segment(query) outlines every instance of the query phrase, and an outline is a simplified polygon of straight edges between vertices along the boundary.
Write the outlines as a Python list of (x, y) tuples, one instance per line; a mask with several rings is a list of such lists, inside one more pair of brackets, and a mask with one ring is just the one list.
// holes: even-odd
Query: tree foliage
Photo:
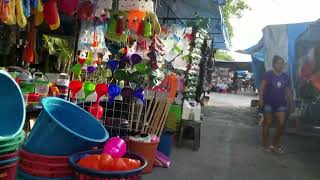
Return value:
[(214, 54), (215, 58), (216, 59), (229, 61), (232, 61), (233, 59), (234, 58), (225, 51), (218, 51)]
[(230, 19), (234, 17), (239, 18), (240, 18), (243, 16), (243, 12), (247, 10), (252, 10), (246, 2), (246, 0), (226, 0), (226, 4), (223, 8), (223, 16), (225, 24), (229, 37), (230, 44), (234, 35), (233, 28), (232, 24), (230, 23)]

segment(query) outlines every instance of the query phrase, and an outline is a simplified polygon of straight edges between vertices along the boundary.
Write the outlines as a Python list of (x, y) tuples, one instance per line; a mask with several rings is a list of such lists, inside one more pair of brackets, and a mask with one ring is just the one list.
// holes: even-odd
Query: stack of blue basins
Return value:
[[(72, 175), (71, 169), (66, 165), (67, 161), (67, 157), (75, 153), (101, 146), (108, 139), (109, 135), (101, 123), (100, 123), (90, 114), (81, 108), (65, 100), (58, 98), (49, 97), (42, 100), (42, 104), (43, 110), (40, 114), (30, 134), (22, 147), (18, 171), (19, 176), (30, 179), (31, 176), (34, 179), (44, 178), (48, 180), (53, 179), (70, 179)], [(44, 166), (49, 168), (44, 169)]]
[(22, 129), (24, 124), (26, 115), (24, 98), (17, 83), (11, 77), (7, 72), (0, 70), (0, 180), (14, 180), (16, 171), (16, 163), (18, 159), (17, 152), (19, 148), (25, 137), (25, 133)]

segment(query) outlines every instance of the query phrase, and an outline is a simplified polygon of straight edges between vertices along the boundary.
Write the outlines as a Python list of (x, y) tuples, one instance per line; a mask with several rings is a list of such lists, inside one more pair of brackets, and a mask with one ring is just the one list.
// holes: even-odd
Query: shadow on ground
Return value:
[(152, 180), (212, 180), (320, 180), (320, 174), (319, 168), (320, 158), (320, 139), (309, 137), (293, 136), (285, 135), (283, 142), (286, 153), (283, 155), (275, 155), (263, 152), (260, 147), (260, 128), (255, 122), (255, 115), (252, 109), (245, 107), (216, 106), (205, 108), (204, 112), (206, 117), (203, 123), (201, 139), (201, 147), (199, 151), (193, 151), (188, 148), (174, 148), (171, 156), (172, 164), (169, 169), (155, 168), (153, 173), (143, 176), (143, 179)]

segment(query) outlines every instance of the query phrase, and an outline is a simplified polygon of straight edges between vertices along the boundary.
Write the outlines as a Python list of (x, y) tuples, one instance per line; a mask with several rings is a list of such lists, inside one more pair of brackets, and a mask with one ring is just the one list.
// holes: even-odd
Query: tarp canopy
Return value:
[(156, 10), (156, 12), (159, 18), (160, 22), (169, 24), (180, 23), (186, 24), (186, 22), (194, 18), (196, 13), (200, 16), (210, 19), (209, 27), (208, 31), (213, 39), (212, 46), (216, 49), (221, 49), (228, 50), (229, 48), (228, 35), (227, 37), (226, 29), (224, 24), (223, 17), (220, 4), (221, 5), (225, 4), (225, 0), (197, 0), (199, 1), (191, 0), (161, 0), (159, 5)]
[(248, 71), (252, 72), (251, 63), (251, 61), (246, 62), (240, 61), (229, 61), (219, 60), (215, 60), (214, 65), (216, 67), (225, 68), (229, 68), (233, 70), (244, 71)]
[(289, 24), (277, 25), (270, 25), (263, 28), (263, 36), (261, 40), (255, 45), (250, 48), (244, 50), (252, 55), (253, 65), (257, 67), (253, 67), (254, 71), (254, 77), (260, 79), (255, 79), (258, 85), (260, 81), (262, 76), (263, 75), (255, 73), (261, 73), (261, 63), (256, 61), (264, 61), (264, 67), (266, 71), (272, 70), (272, 64), (273, 56), (277, 55), (281, 56), (285, 60), (287, 64), (286, 68), (286, 72), (290, 77), (293, 82), (296, 72), (296, 65), (295, 50), (294, 45), (295, 47), (295, 41), (299, 35), (307, 29), (310, 23), (309, 21), (304, 23)]

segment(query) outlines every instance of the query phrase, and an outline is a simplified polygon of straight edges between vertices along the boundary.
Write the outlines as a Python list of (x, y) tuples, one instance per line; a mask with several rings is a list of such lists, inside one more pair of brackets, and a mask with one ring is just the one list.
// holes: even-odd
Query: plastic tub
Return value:
[(39, 154), (48, 155), (63, 156), (90, 149), (99, 145), (101, 145), (107, 140), (109, 136), (102, 124), (97, 121), (93, 116), (81, 108), (67, 101), (61, 99), (59, 98), (50, 97), (42, 99), (43, 110), (40, 114), (31, 132), (24, 145), (25, 149), (30, 152)]
[(73, 179), (71, 177), (57, 178), (44, 178), (33, 176), (23, 172), (22, 170), (18, 168), (17, 171), (17, 173), (16, 180), (69, 180)]
[(40, 170), (47, 171), (71, 171), (71, 169), (68, 163), (47, 163), (35, 161), (29, 160), (22, 158), (19, 159), (19, 164), (24, 165), (24, 166)]
[(4, 139), (13, 137), (19, 134), (22, 129), (24, 125), (26, 114), (25, 104), (23, 96), (20, 89), (18, 85), (15, 81), (16, 80), (12, 79), (8, 73), (2, 70), (0, 70), (0, 82), (1, 86), (0, 91), (0, 125), (1, 123), (0, 130), (0, 139)]
[(17, 157), (18, 153), (19, 152), (13, 152), (11, 153), (0, 155), (0, 161), (12, 158)]
[(14, 157), (9, 159), (3, 160), (0, 161), (0, 166), (3, 166), (17, 162), (18, 158), (19, 157)]
[(47, 171), (35, 169), (25, 166), (21, 164), (19, 164), (18, 167), (24, 172), (33, 176), (45, 178), (58, 178), (71, 177), (72, 175), (72, 171)]
[(140, 155), (146, 159), (148, 163), (147, 167), (144, 169), (143, 173), (151, 173), (153, 170), (154, 160), (156, 156), (157, 148), (159, 142), (154, 142), (148, 143), (135, 141), (129, 140), (129, 144), (128, 142), (129, 147), (129, 151), (136, 154)]
[(21, 148), (19, 152), (19, 156), (24, 159), (29, 160), (45, 163), (53, 163), (64, 164), (68, 163), (68, 156), (48, 156), (37, 154), (31, 153), (27, 151), (22, 148)]
[(0, 155), (14, 152), (18, 150), (21, 144), (19, 143), (13, 146), (9, 146), (1, 148), (0, 149)]
[(22, 130), (18, 135), (10, 138), (5, 139), (1, 139), (0, 142), (0, 146), (3, 145), (10, 144), (14, 144), (18, 142), (20, 143), (24, 140), (25, 136), (25, 132)]
[(4, 166), (0, 166), (0, 180), (15, 180), (16, 170), (16, 163), (12, 163), (14, 164), (9, 164)]
[(122, 179), (140, 180), (141, 178), (141, 174), (143, 170), (147, 165), (147, 161), (145, 159), (138, 155), (131, 153), (127, 153), (124, 157), (133, 159), (140, 160), (142, 166), (137, 169), (129, 171), (97, 171), (90, 169), (80, 167), (77, 163), (79, 160), (88, 155), (95, 154), (99, 154), (103, 151), (101, 150), (91, 150), (93, 151), (88, 151), (77, 153), (71, 156), (70, 155), (69, 162), (70, 164), (74, 170), (74, 179), (89, 180), (111, 179), (114, 180), (124, 180)]
[(5, 144), (1, 144), (0, 147), (0, 154), (4, 154), (9, 153), (13, 151), (17, 151), (15, 150), (19, 149), (20, 146), (23, 140), (23, 139), (18, 140), (20, 141), (12, 141), (11, 143)]

